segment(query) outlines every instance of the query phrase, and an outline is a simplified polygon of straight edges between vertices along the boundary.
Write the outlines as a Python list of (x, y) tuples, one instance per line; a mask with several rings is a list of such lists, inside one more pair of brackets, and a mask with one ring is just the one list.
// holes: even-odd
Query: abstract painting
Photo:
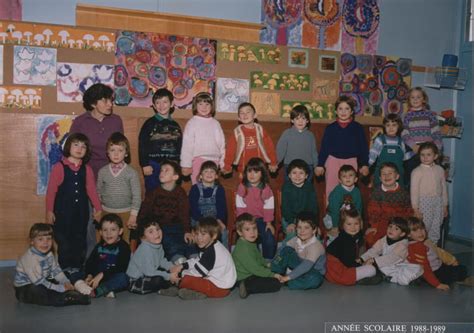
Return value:
[(213, 93), (215, 83), (216, 55), (216, 41), (204, 38), (186, 37), (152, 33), (125, 31), (118, 31), (116, 35), (116, 45), (114, 81), (115, 87), (115, 104), (134, 107), (149, 107), (152, 103), (151, 98), (155, 90), (162, 88), (167, 88), (173, 93), (175, 106), (179, 108), (189, 108), (192, 103), (193, 96), (202, 91)]
[(72, 122), (72, 117), (61, 115), (45, 115), (37, 118), (37, 150), (38, 154), (37, 165), (37, 194), (42, 195), (46, 194), (47, 186), (49, 180), (49, 176), (53, 165), (61, 160), (62, 156), (62, 147), (68, 135)]
[(342, 24), (341, 47), (341, 51), (356, 54), (376, 54), (377, 50), (378, 42), (380, 14), (380, 10), (378, 6), (377, 0), (366, 0), (362, 1), (358, 0), (344, 0), (342, 12)]
[(355, 55), (348, 53), (341, 54), (341, 78), (339, 91), (340, 95), (345, 95), (352, 96), (356, 102), (355, 114), (360, 115), (365, 115), (382, 117), (390, 113), (402, 114), (407, 109), (406, 102), (411, 84), (411, 59), (374, 55)]
[(286, 90), (309, 91), (310, 89), (310, 75), (308, 74), (288, 73), (284, 72), (270, 73), (259, 71), (254, 71), (250, 73), (251, 81), (251, 88), (258, 88), (270, 90)]
[(230, 112), (237, 113), (238, 107), (241, 103), (249, 101), (249, 80), (242, 79), (226, 78), (218, 78), (216, 86), (216, 108), (218, 112)]
[(113, 73), (114, 65), (108, 65), (82, 64), (74, 63), (57, 63), (57, 102), (82, 102), (83, 93), (93, 84), (100, 83), (113, 87), (114, 78)]
[(315, 78), (313, 84), (313, 99), (319, 101), (334, 102), (339, 95), (339, 82), (337, 79)]
[(318, 120), (324, 119), (331, 120), (335, 119), (335, 114), (334, 105), (335, 104), (321, 101), (290, 101), (282, 100), (281, 105), (280, 116), (284, 118), (289, 118), (291, 111), (295, 106), (300, 105), (304, 105), (308, 109), (311, 119)]
[(50, 48), (19, 46), (14, 46), (13, 67), (13, 84), (35, 85), (54, 86), (56, 83), (56, 64), (57, 50)]
[(42, 96), (42, 88), (19, 86), (0, 86), (0, 107), (11, 108), (18, 108), (22, 109), (27, 108), (34, 108), (38, 109), (41, 108)]
[(309, 50), (307, 49), (297, 49), (291, 48), (289, 49), (288, 50), (288, 66), (291, 67), (302, 68), (306, 68), (308, 67), (309, 59)]
[(256, 92), (251, 92), (251, 102), (254, 106), (257, 112), (257, 116), (260, 115), (264, 115), (279, 116), (281, 105), (280, 96), (278, 93)]
[(224, 60), (236, 62), (252, 62), (270, 64), (280, 64), (280, 50), (278, 47), (256, 44), (242, 44), (234, 42), (217, 42), (217, 60)]
[(320, 72), (331, 73), (336, 73), (337, 71), (337, 60), (336, 56), (323, 55), (319, 55), (319, 65), (318, 67)]

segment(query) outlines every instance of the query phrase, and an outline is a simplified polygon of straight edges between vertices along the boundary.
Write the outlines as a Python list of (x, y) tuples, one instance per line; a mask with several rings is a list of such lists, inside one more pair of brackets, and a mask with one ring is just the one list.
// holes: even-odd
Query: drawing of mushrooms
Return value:
[(256, 56), (255, 55), (252, 50), (248, 50), (247, 53), (247, 61), (252, 62), (258, 62), (258, 60)]
[(323, 107), (320, 105), (318, 105), (315, 110), (318, 114), (319, 118), (323, 118)]
[(99, 49), (103, 47), (102, 44), (101, 44), (97, 41), (92, 44), (92, 48), (97, 49)]
[(230, 61), (234, 61), (235, 59), (235, 47), (234, 45), (230, 45), (229, 48), (229, 59)]
[(90, 34), (87, 34), (83, 36), (82, 39), (86, 41), (86, 45), (89, 46), (91, 41), (95, 40), (94, 39), (94, 36)]
[(76, 40), (76, 44), (78, 47), (78, 48), (82, 49), (82, 48), (84, 44), (83, 40)]
[(4, 104), (6, 99), (6, 95), (8, 94), (8, 90), (2, 87), (0, 87), (0, 105), (3, 105)]
[(32, 105), (33, 105), (34, 98), (33, 100), (33, 98), (37, 93), (35, 89), (32, 89), (30, 88), (25, 90), (24, 94), (28, 96), (29, 100), (29, 104)]
[(105, 35), (102, 35), (98, 37), (98, 41), (101, 42), (102, 42), (102, 46), (105, 50), (106, 45), (107, 44), (105, 43), (110, 41), (109, 37)]
[(292, 108), (290, 105), (287, 104), (283, 106), (283, 112), (282, 117), (288, 118), (289, 116), (290, 118), (290, 115)]
[(25, 36), (27, 40), (27, 44), (30, 45), (31, 39), (30, 37), (34, 34), (33, 33), (29, 31), (25, 31), (23, 34), (24, 38)]
[(23, 95), (22, 90), (18, 89), (12, 89), (14, 90), (10, 91), (10, 95), (14, 96), (15, 98), (15, 102), (18, 103), (19, 103), (20, 99), (20, 95)]
[(34, 102), (34, 106), (35, 105), (39, 107), (41, 106), (41, 96), (37, 95), (36, 94), (33, 98)]
[(28, 96), (24, 95), (22, 95), (20, 96), (21, 106), (26, 107), (30, 106), (29, 100)]
[(112, 42), (108, 42), (106, 43), (107, 51), (107, 52), (111, 52), (114, 48), (115, 44)]
[(64, 30), (62, 30), (58, 32), (58, 36), (62, 37), (61, 38), (61, 43), (62, 45), (67, 44), (67, 39), (70, 35), (68, 31)]
[(50, 37), (54, 34), (53, 33), (50, 29), (46, 29), (41, 33), (46, 36), (45, 43), (47, 45), (49, 45), (50, 41)]
[(221, 54), (223, 59), (227, 59), (228, 51), (229, 53), (229, 48), (227, 43), (222, 43), (220, 44), (220, 48)]
[(243, 46), (241, 45), (237, 47), (238, 53), (238, 61), (240, 62), (246, 58), (246, 53), (244, 51), (247, 49)]
[(271, 50), (270, 49), (267, 53), (267, 56), (269, 60), (274, 61), (275, 53), (276, 55), (275, 51)]
[(69, 48), (74, 48), (75, 41), (72, 39), (68, 40), (67, 42), (69, 46)]
[(20, 44), (21, 44), (22, 32), (20, 31), (16, 31), (11, 34), (13, 38), (16, 38), (17, 39), (17, 43)]
[(274, 90), (277, 85), (277, 81), (273, 78), (269, 79), (271, 80), (268, 80), (267, 84), (269, 89), (272, 90)]
[(7, 32), (13, 33), (15, 28), (14, 24), (9, 24), (7, 27)]
[(8, 33), (4, 32), (0, 32), (0, 38), (2, 38), (2, 43), (5, 44), (6, 40), (7, 36), (8, 38)]
[(258, 51), (262, 60), (266, 59), (265, 58), (265, 50), (264, 48), (260, 48)]
[(34, 37), (35, 42), (36, 42), (35, 44), (39, 46), (41, 45), (45, 38), (42, 34), (36, 34)]
[(253, 77), (253, 82), (256, 87), (260, 87), (264, 84), (263, 83), (258, 74), (254, 74)]

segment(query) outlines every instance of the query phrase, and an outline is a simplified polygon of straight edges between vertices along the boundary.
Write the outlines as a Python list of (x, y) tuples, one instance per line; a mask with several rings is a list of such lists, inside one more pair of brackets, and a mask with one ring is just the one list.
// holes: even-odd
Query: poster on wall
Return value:
[(278, 93), (256, 92), (251, 92), (251, 102), (255, 108), (257, 113), (257, 117), (260, 115), (264, 115), (279, 116), (281, 105), (280, 96)]
[(289, 118), (291, 111), (295, 106), (300, 105), (304, 105), (308, 109), (311, 119), (318, 120), (324, 119), (329, 120), (335, 119), (335, 115), (334, 104), (330, 102), (318, 101), (291, 101), (283, 100), (281, 103), (280, 117), (285, 118)]
[(40, 109), (42, 102), (42, 90), (41, 88), (25, 86), (0, 86), (0, 107), (9, 108), (15, 108), (24, 109), (29, 108)]
[(280, 64), (280, 48), (274, 46), (257, 44), (250, 44), (235, 42), (222, 42), (218, 41), (217, 46), (217, 60), (225, 60), (235, 62), (251, 62), (269, 64)]
[(69, 133), (73, 118), (71, 116), (57, 115), (45, 115), (37, 118), (37, 172), (37, 194), (42, 195), (46, 194), (47, 187), (51, 170), (53, 165), (61, 160), (62, 156), (62, 147)]
[(3, 84), (3, 45), (0, 45), (0, 84)]
[(57, 102), (82, 102), (82, 96), (87, 89), (94, 84), (98, 83), (102, 83), (113, 88), (113, 73), (114, 65), (108, 65), (86, 64), (70, 63), (57, 63)]
[(250, 74), (251, 82), (251, 88), (259, 88), (267, 90), (287, 90), (306, 91), (310, 91), (310, 84), (311, 82), (309, 74), (303, 73), (273, 72), (252, 71)]
[(340, 94), (350, 96), (354, 98), (357, 104), (355, 111), (356, 115), (364, 115), (382, 117), (390, 113), (400, 114), (406, 111), (407, 107), (406, 102), (411, 84), (411, 59), (385, 56), (375, 55), (355, 55), (348, 53), (341, 54), (341, 69)]
[(13, 83), (16, 84), (31, 85), (54, 86), (56, 83), (56, 64), (57, 50), (50, 48), (22, 46), (14, 46), (13, 65)]
[(215, 84), (216, 48), (216, 41), (208, 39), (129, 31), (117, 31), (116, 38), (115, 71), (114, 75), (115, 93), (115, 104), (134, 107), (150, 107), (152, 94), (159, 88), (166, 88), (173, 92), (175, 106), (179, 108), (190, 108), (193, 96), (202, 91), (213, 93)]
[(216, 110), (219, 112), (226, 112), (237, 113), (239, 105), (244, 102), (249, 102), (249, 80), (242, 79), (226, 78), (217, 78), (216, 91)]

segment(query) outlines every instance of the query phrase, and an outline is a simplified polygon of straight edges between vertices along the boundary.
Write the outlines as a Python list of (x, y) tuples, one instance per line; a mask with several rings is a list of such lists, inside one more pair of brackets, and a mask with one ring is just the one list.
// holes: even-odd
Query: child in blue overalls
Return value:
[(412, 157), (413, 153), (412, 151), (407, 151), (406, 147), (400, 136), (403, 129), (403, 124), (401, 118), (396, 114), (388, 114), (383, 120), (384, 130), (384, 134), (376, 137), (370, 149), (369, 156), (369, 168), (375, 163), (374, 180), (374, 185), (379, 187), (380, 183), (379, 173), (380, 175), (380, 166), (386, 162), (393, 162), (397, 167), (400, 175), (399, 182), (401, 184), (405, 184), (404, 179), (404, 172), (403, 161), (405, 161)]
[(189, 194), (189, 200), (191, 212), (191, 225), (194, 229), (198, 220), (204, 217), (211, 217), (216, 218), (221, 229), (221, 240), (226, 248), (228, 244), (227, 237), (226, 223), (227, 215), (227, 208), (225, 192), (224, 188), (217, 182), (218, 176), (218, 167), (216, 163), (212, 161), (206, 161), (201, 166), (199, 174), (199, 181), (191, 187)]

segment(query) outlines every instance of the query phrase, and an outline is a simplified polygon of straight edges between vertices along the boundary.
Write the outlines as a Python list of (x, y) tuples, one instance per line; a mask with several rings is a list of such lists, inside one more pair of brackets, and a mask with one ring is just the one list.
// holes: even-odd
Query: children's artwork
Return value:
[(306, 47), (339, 51), (341, 46), (341, 9), (340, 0), (262, 0), (262, 9), (261, 20), (264, 27), (261, 31), (260, 36), (260, 42), (270, 44), (285, 45), (299, 47)]
[(280, 111), (281, 105), (280, 96), (278, 93), (256, 92), (251, 92), (251, 102), (254, 106), (257, 112), (257, 116), (260, 115), (267, 115), (278, 116)]
[(92, 50), (96, 51), (115, 52), (115, 34), (111, 32), (99, 31), (80, 29), (69, 26), (62, 26), (43, 24), (16, 22), (17, 21), (0, 21), (0, 43), (31, 46), (41, 46), (57, 48), (68, 48)]
[(440, 130), (442, 137), (451, 138), (456, 138), (461, 139), (463, 132), (463, 119), (462, 117), (451, 115), (453, 116), (449, 116), (443, 117), (444, 116), (439, 117), (439, 124)]
[(274, 73), (270, 73), (259, 71), (254, 71), (250, 73), (251, 81), (251, 88), (258, 88), (270, 90), (287, 90), (310, 91), (310, 74), (287, 73), (283, 72)]
[(236, 62), (250, 62), (270, 64), (280, 64), (280, 49), (277, 47), (264, 45), (252, 44), (242, 44), (234, 42), (217, 42), (217, 60), (224, 60)]
[(0, 45), (0, 84), (3, 84), (3, 45)]
[(115, 78), (115, 104), (120, 105), (138, 107), (149, 107), (152, 103), (151, 98), (154, 91), (160, 88), (167, 88), (173, 93), (175, 106), (179, 108), (187, 108), (191, 106), (194, 95), (202, 91), (213, 93), (215, 83), (216, 47), (216, 41), (204, 38), (199, 38), (176, 36), (162, 34), (125, 31), (118, 31), (116, 35)]
[(454, 161), (447, 155), (443, 155), (441, 161), (440, 160), (440, 165), (445, 171), (446, 181), (448, 182), (452, 182), (454, 175), (455, 168)]
[(369, 142), (370, 146), (371, 147), (376, 137), (383, 134), (384, 132), (382, 127), (374, 126), (369, 126), (369, 130), (370, 140)]
[(317, 100), (330, 102), (336, 100), (339, 95), (339, 83), (336, 79), (322, 78), (315, 78), (313, 84), (313, 99)]
[(56, 83), (56, 62), (57, 50), (55, 49), (38, 47), (18, 46), (14, 46), (13, 67), (13, 84), (37, 85), (54, 86)]
[(102, 83), (112, 87), (114, 78), (113, 73), (114, 65), (108, 65), (82, 64), (72, 63), (57, 63), (57, 98), (58, 102), (82, 102), (83, 93), (92, 85), (98, 83)]
[(226, 78), (217, 78), (216, 91), (216, 110), (219, 112), (230, 112), (237, 113), (238, 107), (241, 103), (249, 101), (249, 80), (242, 79)]
[(9, 108), (33, 108), (37, 109), (41, 108), (42, 92), (42, 88), (36, 88), (21, 86), (0, 86), (0, 107)]
[(377, 51), (379, 30), (380, 10), (378, 6), (377, 0), (366, 0), (362, 1), (358, 0), (344, 0), (342, 12), (342, 34), (341, 51), (356, 54), (376, 54)]
[(308, 49), (297, 49), (291, 48), (289, 49), (288, 50), (288, 66), (291, 67), (302, 68), (306, 68), (308, 67), (309, 57), (309, 53)]
[(382, 116), (390, 113), (400, 114), (406, 111), (407, 107), (406, 102), (408, 95), (408, 91), (411, 85), (411, 59), (382, 56), (364, 55), (355, 55), (348, 53), (341, 54), (341, 71), (340, 94), (351, 96), (355, 99), (356, 103), (355, 113), (358, 115)]
[(332, 73), (336, 73), (337, 71), (337, 59), (335, 56), (321, 55), (319, 57), (319, 71), (321, 72)]
[(304, 105), (308, 110), (310, 114), (310, 118), (316, 120), (321, 119), (325, 119), (330, 120), (335, 119), (335, 115), (334, 104), (326, 102), (318, 101), (305, 102), (303, 101), (288, 101), (282, 100), (281, 105), (280, 116), (284, 118), (289, 118), (291, 111), (295, 106), (300, 105)]
[(37, 195), (45, 195), (52, 166), (61, 160), (62, 156), (62, 147), (68, 135), (72, 122), (72, 117), (61, 115), (45, 115), (37, 118), (37, 149), (38, 153), (37, 166)]

